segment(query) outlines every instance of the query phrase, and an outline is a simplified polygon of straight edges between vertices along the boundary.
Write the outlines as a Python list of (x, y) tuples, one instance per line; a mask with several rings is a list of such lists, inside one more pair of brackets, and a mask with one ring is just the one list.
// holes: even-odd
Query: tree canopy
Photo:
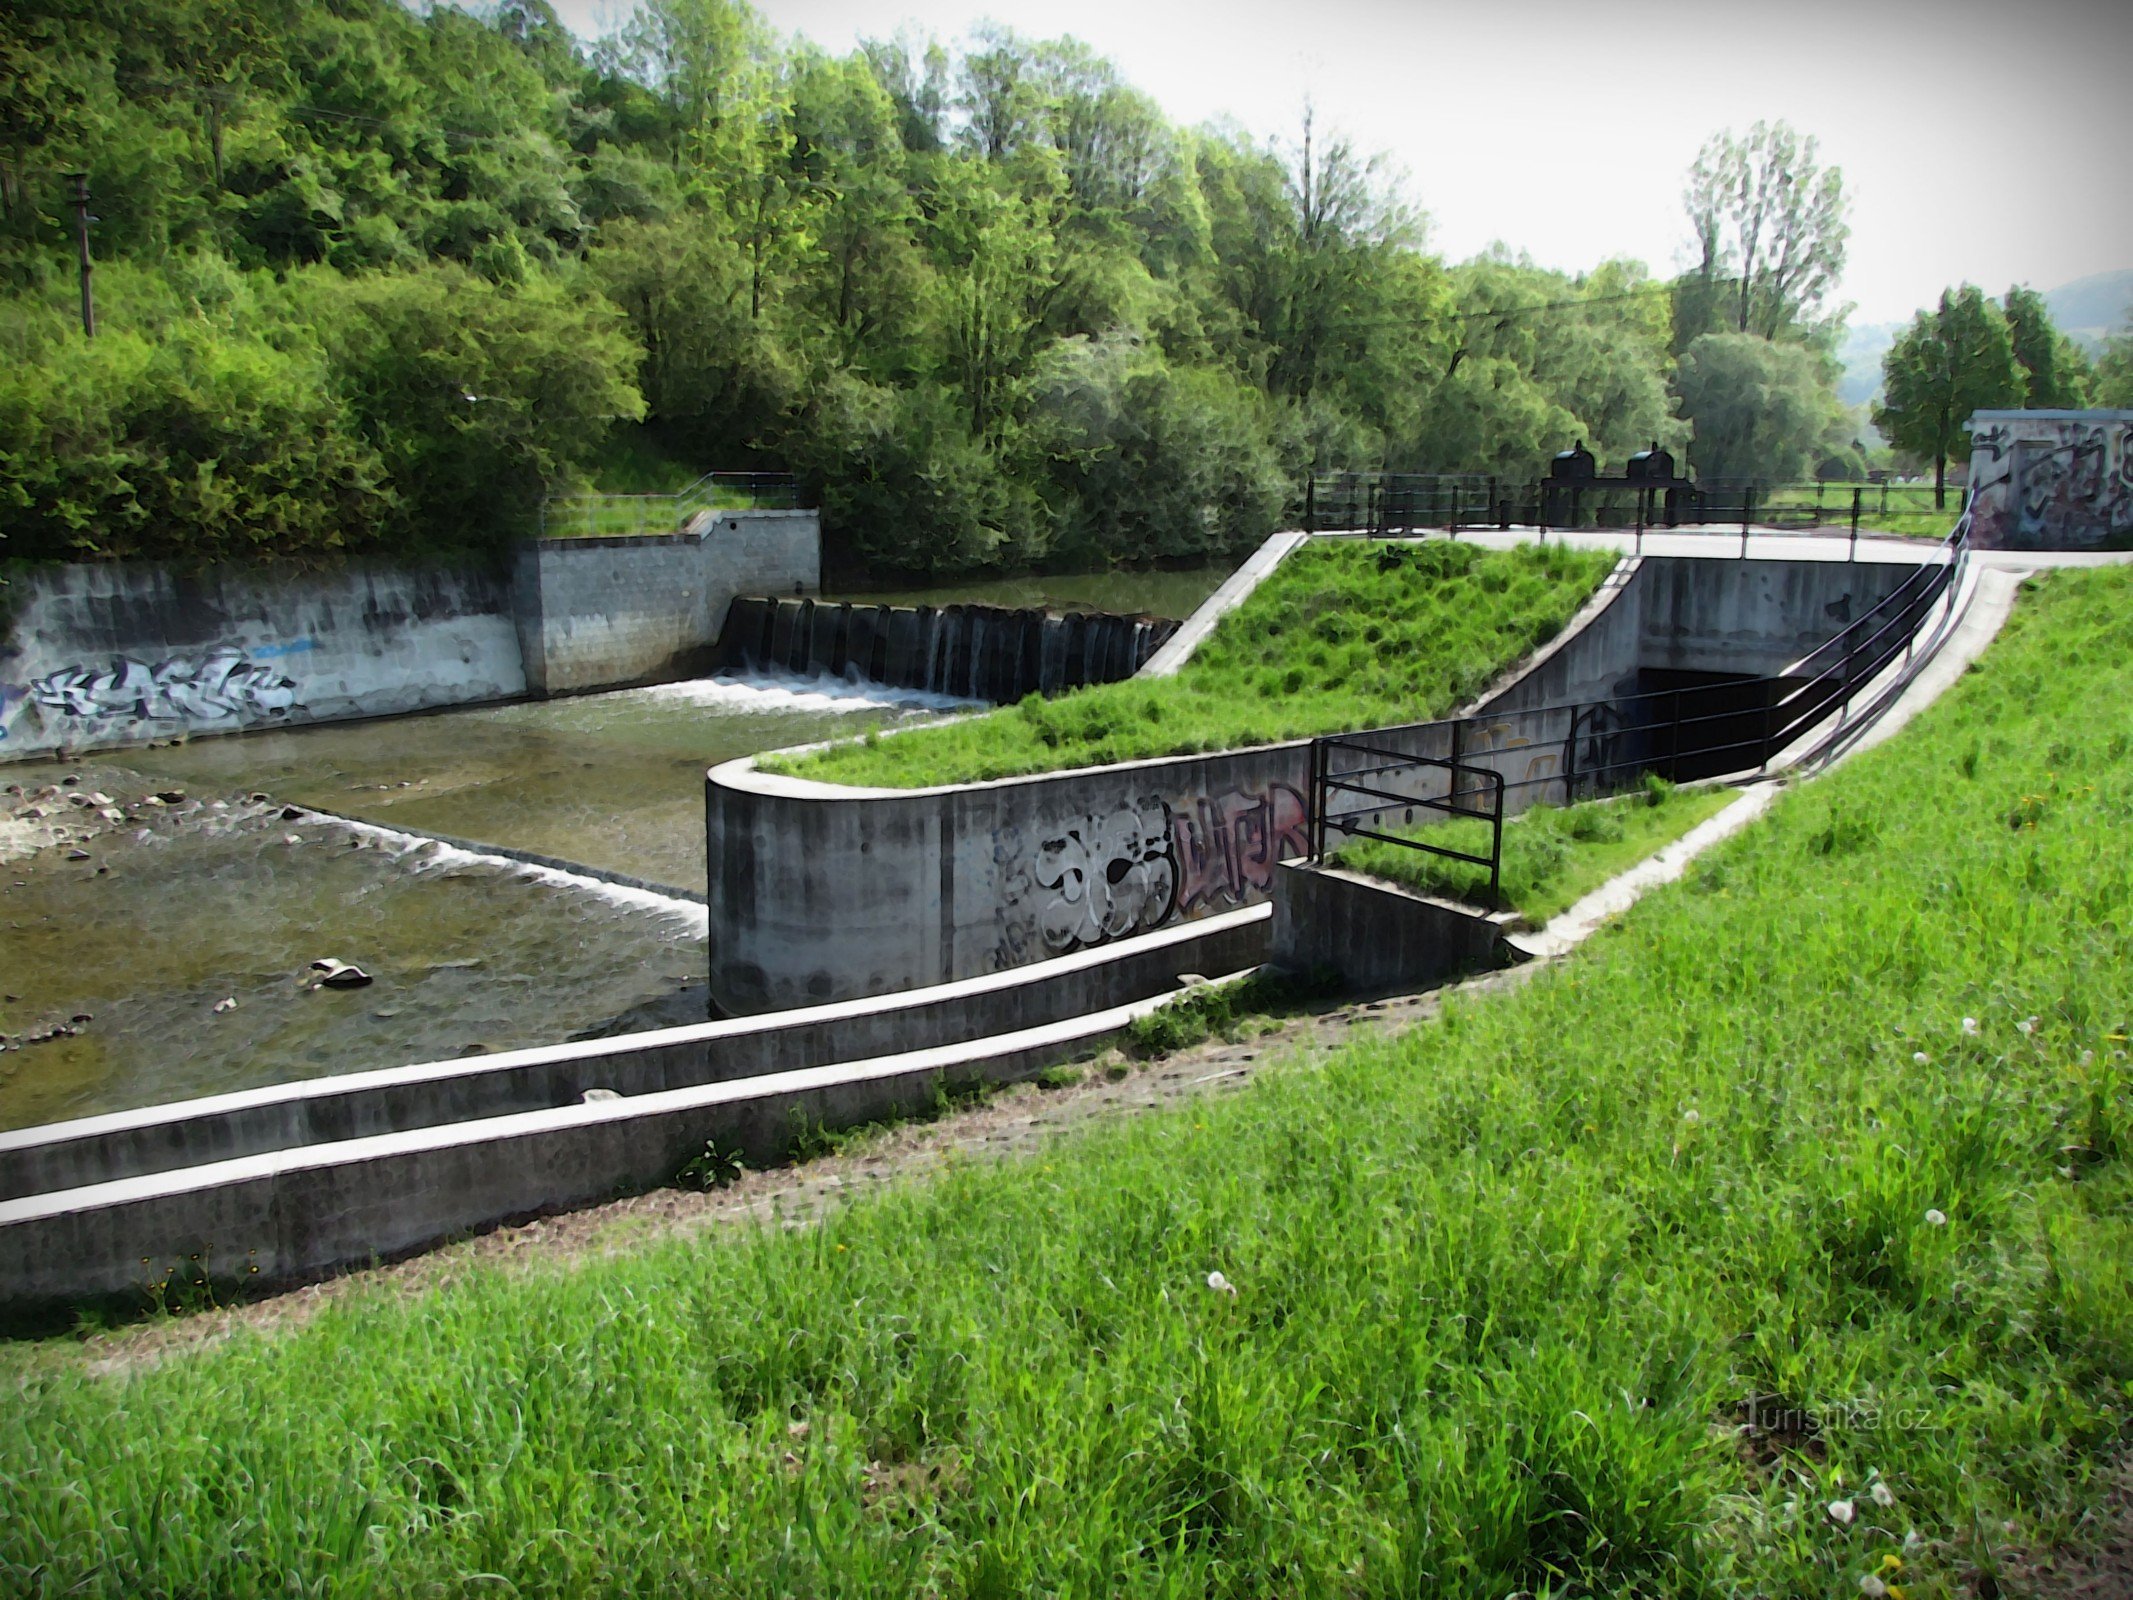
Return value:
[(1885, 397), (1874, 413), (1875, 424), (1898, 448), (1935, 462), (1936, 505), (1944, 504), (1946, 459), (1968, 450), (1962, 426), (1977, 409), (2020, 407), (2025, 396), (2025, 380), (2005, 315), (1973, 285), (1944, 291), (1936, 309), (1920, 312), (1884, 358)]
[[(1503, 249), (1451, 266), (1426, 251), (1425, 222), (1384, 169), (1309, 111), (1285, 140), (1175, 125), (1087, 46), (986, 27), (957, 48), (903, 35), (838, 58), (774, 33), (737, 0), (646, 0), (617, 34), (584, 46), (544, 0), (502, 0), (483, 14), (383, 0), (31, 0), (0, 15), (0, 382), (0, 488), (10, 556), (249, 555), (492, 547), (531, 526), (538, 499), (600, 480), (618, 428), (688, 469), (786, 467), (809, 480), (839, 548), (875, 566), (916, 572), (1203, 557), (1238, 552), (1292, 516), (1304, 472), (1382, 468), (1531, 474), (1577, 437), (1616, 460), (1656, 438), (1747, 473), (1791, 473), (1801, 460), (1822, 304), (1843, 258), (1842, 181), (1783, 125), (1717, 143), (1691, 184), (1708, 237), (1703, 273), (1669, 285), (1630, 261), (1556, 273)], [(100, 336), (76, 330), (68, 174), (85, 171), (94, 197)], [(1745, 333), (1784, 348), (1694, 347), (1705, 332)], [(1730, 315), (1684, 337), (1698, 291)], [(1736, 378), (1775, 409), (1743, 422)]]

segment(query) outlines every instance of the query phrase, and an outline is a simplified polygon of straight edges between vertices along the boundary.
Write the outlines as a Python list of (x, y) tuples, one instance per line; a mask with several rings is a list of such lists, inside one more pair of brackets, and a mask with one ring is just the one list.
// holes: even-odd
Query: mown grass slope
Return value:
[(1550, 546), (1491, 552), (1453, 543), (1396, 544), (1315, 544), (1295, 552), (1217, 628), (1174, 678), (1099, 685), (1049, 700), (1033, 695), (1013, 707), (887, 738), (874, 738), (766, 767), (829, 781), (905, 787), (984, 779), (1155, 756), (1221, 750), (1441, 716), (1473, 696), (1522, 656), (1557, 634), (1612, 566), (1612, 555)]
[(1568, 961), (1509, 991), (1450, 1004), (1437, 1022), (1266, 1077), (1238, 1095), (1093, 1130), (1027, 1162), (946, 1165), (935, 1179), (854, 1204), (815, 1229), (673, 1242), (562, 1271), (478, 1271), (420, 1300), (357, 1296), (276, 1337), (241, 1336), (123, 1377), (92, 1377), (48, 1350), (15, 1351), (0, 1444), (0, 1587), (107, 1594), (1286, 1595), (1857, 1595), (1866, 1576), (1915, 1596), (1953, 1596), (2008, 1548), (2066, 1534), (2124, 1436), (2133, 1361), (2127, 1028), (2132, 1021), (2133, 662), (2123, 645), (2133, 574), (2061, 573), (2025, 602), (1981, 666), (1899, 738), (1799, 791)]

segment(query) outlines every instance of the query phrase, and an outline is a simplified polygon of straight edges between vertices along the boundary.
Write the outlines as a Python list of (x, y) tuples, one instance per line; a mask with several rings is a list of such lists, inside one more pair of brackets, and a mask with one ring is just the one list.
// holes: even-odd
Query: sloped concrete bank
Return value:
[[(836, 785), (761, 772), (752, 758), (715, 767), (706, 782), (712, 994), (731, 1015), (935, 984), (1006, 968), (1267, 899), (1280, 861), (1306, 853), (1310, 745), (1299, 741), (1238, 751), (1147, 760), (978, 783), (905, 790)], [(1627, 695), (1647, 668), (1758, 677), (1778, 673), (1891, 590), (1912, 569), (1898, 564), (1664, 558), (1625, 559), (1567, 629), (1451, 722), (1381, 736), (1403, 754), (1452, 756), (1491, 767), (1520, 784), (1519, 803), (1556, 798), (1570, 726), (1512, 728), (1504, 714)]]
[(915, 1050), (1034, 1027), (1173, 991), (1178, 973), (1235, 971), (1266, 959), (1270, 908), (1261, 906), (1008, 973), (902, 994), (592, 1040), (305, 1080), (0, 1133), (0, 1201), (309, 1144), (333, 1142), (575, 1103), (594, 1089), (636, 1095)]
[(1099, 1045), (1163, 1000), (1158, 997), (992, 1038), (874, 1059), (287, 1149), (0, 1203), (0, 1319), (29, 1324), (98, 1300), (138, 1303), (144, 1287), (165, 1279), (255, 1290), (297, 1283), (361, 1262), (395, 1257), (479, 1227), (585, 1204), (668, 1182), (691, 1160), (737, 1158), (758, 1166), (780, 1161), (815, 1128), (840, 1128), (924, 1111), (939, 1096), (983, 1083), (1015, 1081)]
[(781, 1158), (807, 1128), (842, 1127), (919, 1110), (940, 1090), (1011, 1081), (1106, 1043), (1134, 1017), (1170, 998), (1182, 973), (1232, 974), (1265, 961), (1272, 908), (1258, 906), (1034, 967), (914, 993), (739, 1020), (302, 1082), (0, 1134), (0, 1319), (32, 1319), (92, 1300), (126, 1297), (196, 1260), (210, 1281), (245, 1288), (291, 1282), (520, 1218), (666, 1182), (708, 1147), (761, 1164)]

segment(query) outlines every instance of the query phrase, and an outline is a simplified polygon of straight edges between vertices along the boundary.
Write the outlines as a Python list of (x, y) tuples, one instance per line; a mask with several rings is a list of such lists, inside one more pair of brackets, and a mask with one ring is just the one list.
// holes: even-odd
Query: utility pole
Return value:
[(89, 211), (88, 173), (69, 174), (74, 187), (74, 204), (77, 214), (77, 229), (80, 268), (81, 315), (85, 336), (91, 338), (95, 336), (95, 322), (92, 283), (92, 263), (90, 251), (89, 226), (92, 220)]

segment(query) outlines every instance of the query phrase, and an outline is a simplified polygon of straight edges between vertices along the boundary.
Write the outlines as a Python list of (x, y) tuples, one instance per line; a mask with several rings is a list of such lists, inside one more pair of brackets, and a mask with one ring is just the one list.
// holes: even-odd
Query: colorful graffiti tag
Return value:
[(2075, 549), (2133, 544), (2133, 424), (2122, 413), (2065, 414), (1980, 413), (1973, 430), (1970, 481), (1973, 486), (1972, 538), (1986, 548)]
[(296, 682), (227, 647), (197, 658), (173, 657), (152, 665), (121, 656), (99, 667), (69, 666), (30, 681), (27, 698), (42, 711), (98, 726), (121, 722), (166, 722), (203, 723), (268, 720), (284, 715), (298, 702)]
[(1046, 894), (1038, 911), (1039, 932), (1048, 951), (1064, 952), (1155, 929), (1169, 919), (1177, 903), (1177, 872), (1170, 845), (1170, 820), (1167, 810), (1158, 803), (1145, 807), (1129, 807), (1109, 815), (1081, 817), (1041, 842), (1031, 877)]
[(1278, 781), (1259, 791), (1236, 790), (1181, 802), (1172, 809), (1171, 834), (1180, 872), (1179, 910), (1186, 912), (1239, 904), (1268, 892), (1280, 860), (1308, 853), (1308, 812), (1302, 793)]
[(1306, 797), (1290, 784), (1275, 782), (1264, 787), (1167, 799), (1150, 794), (1126, 799), (1111, 810), (1086, 812), (1027, 832), (1017, 825), (994, 836), (995, 860), (1002, 875), (1002, 916), (995, 964), (1004, 967), (1147, 933), (1183, 917), (1202, 915), (1262, 899), (1271, 891), (1277, 864), (1309, 852)]

